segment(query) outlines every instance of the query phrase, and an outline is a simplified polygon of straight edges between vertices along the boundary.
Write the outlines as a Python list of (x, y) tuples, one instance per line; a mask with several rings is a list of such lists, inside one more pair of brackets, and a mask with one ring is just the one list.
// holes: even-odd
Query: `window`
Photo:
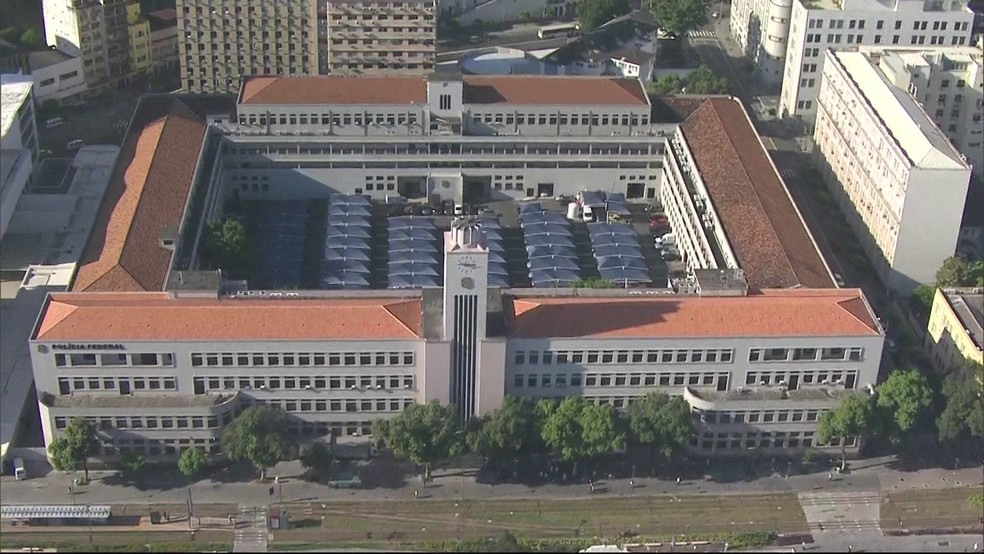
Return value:
[(845, 348), (824, 348), (821, 352), (821, 360), (829, 361), (830, 360), (843, 360), (845, 357)]

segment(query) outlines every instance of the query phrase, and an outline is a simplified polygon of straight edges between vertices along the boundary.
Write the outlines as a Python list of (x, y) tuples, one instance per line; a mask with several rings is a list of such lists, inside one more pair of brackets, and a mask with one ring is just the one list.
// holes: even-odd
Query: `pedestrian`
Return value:
[(416, 489), (414, 491), (414, 497), (417, 498), (419, 497), (419, 491), (420, 490)]
[(679, 477), (677, 477), (676, 481), (677, 485), (680, 485), (681, 483), (681, 478)]
[(848, 547), (848, 553), (853, 552), (853, 547), (854, 546), (850, 545)]
[(828, 481), (832, 480), (833, 475), (832, 474), (831, 472), (828, 472)]
[(630, 489), (634, 488), (634, 482), (635, 481), (631, 480), (629, 482), (629, 487)]
[(165, 511), (164, 514), (165, 519), (168, 523), (170, 520), (169, 513)]

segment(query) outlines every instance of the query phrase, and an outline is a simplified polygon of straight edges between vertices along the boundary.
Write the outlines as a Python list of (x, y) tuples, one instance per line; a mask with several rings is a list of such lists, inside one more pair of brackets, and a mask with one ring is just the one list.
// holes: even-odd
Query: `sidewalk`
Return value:
[[(578, 498), (586, 495), (585, 484), (548, 484), (537, 486), (507, 483), (493, 485), (476, 482), (474, 477), (455, 470), (437, 470), (431, 483), (423, 487), (418, 477), (410, 475), (390, 485), (359, 489), (333, 489), (324, 484), (296, 478), (303, 473), (297, 461), (281, 463), (267, 473), (272, 477), (281, 476), (279, 484), (241, 481), (223, 482), (206, 478), (193, 484), (164, 482), (140, 488), (119, 484), (113, 477), (117, 472), (91, 472), (92, 484), (78, 489), (76, 502), (88, 504), (184, 504), (190, 488), (196, 503), (263, 504), (278, 501), (289, 502), (318, 502), (403, 499), (411, 499), (415, 490), (428, 499), (481, 498)], [(790, 475), (786, 479), (782, 473), (765, 478), (719, 482), (700, 480), (663, 480), (636, 476), (631, 490), (628, 478), (605, 480), (606, 495), (636, 496), (705, 494), (714, 495), (820, 491), (828, 492), (865, 491), (888, 493), (914, 489), (935, 489), (976, 485), (984, 487), (984, 471), (981, 466), (953, 470), (936, 468), (913, 471), (901, 471), (888, 468), (891, 457), (853, 462), (851, 473), (829, 479), (826, 471), (805, 475)], [(69, 504), (73, 501), (64, 484), (70, 481), (69, 474), (53, 471), (46, 476), (22, 481), (3, 477), (0, 500), (4, 504)]]

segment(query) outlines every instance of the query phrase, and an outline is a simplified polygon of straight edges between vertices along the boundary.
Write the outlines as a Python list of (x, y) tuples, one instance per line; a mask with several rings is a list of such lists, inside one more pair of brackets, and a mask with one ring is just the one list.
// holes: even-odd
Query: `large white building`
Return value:
[(47, 44), (68, 55), (81, 57), (83, 75), (89, 87), (94, 87), (119, 80), (129, 75), (131, 67), (129, 33), (127, 18), (127, 6), (134, 0), (43, 0), (44, 27)]
[[(493, 285), (490, 231), (470, 218), (455, 219), (441, 241), (439, 286), (397, 290), (257, 290), (200, 268), (198, 246), (205, 221), (221, 216), (226, 199), (333, 199), (332, 193), (362, 194), (381, 204), (396, 196), (411, 201), (438, 198), (476, 203), (601, 189), (645, 200), (658, 198), (667, 159), (665, 146), (678, 124), (652, 121), (652, 109), (638, 79), (444, 76), (427, 78), (254, 78), (243, 83), (234, 120), (231, 107), (202, 96), (146, 96), (137, 108), (90, 239), (69, 292), (50, 295), (32, 334), (30, 346), (46, 442), (58, 436), (72, 417), (85, 417), (98, 424), (104, 458), (134, 448), (152, 457), (173, 456), (194, 445), (219, 454), (221, 428), (249, 404), (279, 405), (291, 416), (287, 432), (298, 437), (359, 436), (370, 433), (372, 421), (397, 414), (412, 402), (454, 402), (463, 418), (496, 409), (505, 395), (557, 398), (575, 394), (620, 408), (653, 390), (682, 395), (692, 406), (698, 426), (690, 447), (706, 455), (835, 446), (816, 444), (816, 420), (847, 394), (868, 394), (877, 377), (884, 333), (860, 290), (836, 290), (815, 247), (799, 253), (784, 249), (793, 243), (756, 242), (776, 213), (790, 218), (773, 230), (811, 242), (791, 206), (769, 209), (744, 202), (760, 182), (731, 182), (729, 174), (774, 171), (754, 148), (735, 151), (729, 167), (704, 163), (728, 143), (758, 142), (745, 112), (734, 99), (720, 99), (696, 111), (680, 137), (695, 160), (684, 172), (699, 172), (713, 202), (729, 202), (719, 191), (745, 191), (739, 210), (751, 210), (751, 233), (734, 238), (734, 262), (719, 270), (705, 260), (693, 262), (695, 286), (690, 294), (664, 289), (561, 289), (505, 288)], [(724, 230), (732, 233), (735, 211), (727, 212)], [(702, 131), (711, 117), (720, 123)]]
[(915, 46), (962, 46), (970, 44), (971, 30), (974, 15), (967, 7), (965, 0), (825, 0), (816, 2), (793, 1), (788, 17), (788, 35), (784, 61), (774, 59), (779, 50), (778, 40), (775, 47), (764, 51), (770, 56), (771, 72), (781, 66), (780, 114), (784, 117), (795, 117), (813, 123), (817, 111), (816, 100), (823, 68), (825, 50), (832, 47), (860, 45)]
[(19, 199), (32, 178), (34, 164), (39, 152), (35, 107), (33, 78), (29, 75), (11, 74), (1, 74), (0, 79), (0, 147), (0, 230), (0, 239), (4, 235)]
[(955, 253), (971, 171), (961, 155), (910, 94), (894, 86), (863, 53), (827, 50), (818, 102), (818, 113), (814, 137), (819, 168), (847, 219), (854, 229), (880, 277), (890, 288), (907, 293), (918, 284), (932, 282), (943, 260)]
[(859, 49), (893, 86), (910, 94), (965, 157), (975, 173), (980, 173), (984, 166), (984, 52), (978, 46), (936, 48), (929, 50), (900, 47), (863, 47)]
[(29, 65), (35, 84), (35, 96), (39, 106), (49, 99), (64, 103), (70, 103), (78, 101), (84, 96), (88, 89), (82, 67), (82, 58), (78, 56), (70, 56), (57, 50), (45, 50), (29, 53)]

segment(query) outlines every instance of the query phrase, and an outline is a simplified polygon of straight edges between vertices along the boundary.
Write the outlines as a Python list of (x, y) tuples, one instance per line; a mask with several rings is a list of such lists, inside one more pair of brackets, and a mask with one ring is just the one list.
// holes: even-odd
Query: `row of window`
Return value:
[(177, 390), (176, 377), (136, 377), (132, 378), (124, 377), (58, 377), (59, 395), (68, 395), (78, 391), (117, 391), (121, 394), (130, 394), (135, 391), (152, 390)]
[(388, 412), (400, 412), (414, 403), (412, 398), (397, 398), (396, 399), (354, 400), (298, 400), (264, 399), (257, 401), (260, 403), (279, 407), (289, 413), (307, 412), (324, 413), (365, 412), (369, 413)]
[[(806, 448), (818, 445), (814, 432), (792, 432), (788, 433), (778, 432), (748, 433), (704, 433), (700, 437), (696, 436), (691, 437), (689, 444), (702, 450), (709, 451), (731, 449), (736, 450), (740, 449), (771, 448)], [(852, 439), (846, 446), (854, 446), (857, 439)], [(839, 439), (832, 442), (831, 446), (839, 445)]]
[(146, 445), (131, 445), (131, 443), (145, 442), (141, 439), (118, 439), (102, 443), (102, 452), (104, 456), (116, 456), (126, 451), (133, 451), (148, 457), (154, 457), (162, 455), (173, 456), (178, 456), (186, 449), (194, 447), (198, 448), (213, 456), (218, 456), (221, 452), (219, 443), (211, 439), (178, 439), (178, 444), (173, 440), (148, 440)]
[(694, 420), (706, 423), (719, 424), (768, 423), (805, 422), (813, 422), (818, 421), (821, 414), (827, 410), (811, 409), (756, 410), (734, 411), (706, 411), (694, 409), (693, 414)]
[(475, 123), (506, 125), (578, 125), (607, 126), (611, 125), (632, 126), (646, 126), (649, 122), (648, 117), (628, 114), (527, 114), (502, 113), (474, 113), (471, 120)]
[(112, 353), (104, 354), (82, 353), (74, 354), (55, 354), (55, 366), (60, 367), (81, 367), (116, 366), (173, 367), (174, 363), (174, 356), (170, 353)]
[(607, 374), (589, 373), (585, 374), (577, 373), (557, 373), (513, 374), (513, 388), (551, 388), (584, 387), (665, 386), (712, 386), (721, 391), (728, 390), (729, 372), (676, 372), (674, 373), (617, 373)]
[(666, 349), (662, 350), (599, 350), (577, 351), (515, 351), (515, 365), (588, 364), (628, 364), (651, 363), (731, 363), (733, 359), (733, 349)]
[[(316, 125), (333, 126), (354, 125), (358, 126), (371, 125), (391, 126), (396, 125), (416, 125), (421, 121), (418, 113), (412, 112), (410, 113), (393, 113), (359, 114), (343, 113), (306, 114), (269, 114), (269, 125)], [(239, 116), (239, 124), (244, 125), (264, 125), (268, 123), (267, 114), (244, 114)]]
[[(846, 34), (846, 44), (861, 44), (863, 41), (863, 34)], [(838, 33), (836, 34), (827, 34), (827, 44), (841, 44), (842, 35)], [(909, 41), (911, 45), (922, 45), (926, 43), (926, 36), (921, 36), (911, 35)], [(822, 43), (822, 34), (806, 34), (806, 43)], [(950, 46), (960, 46), (964, 45), (966, 41), (966, 37), (952, 36)], [(945, 37), (941, 36), (930, 36), (930, 45), (941, 45), (945, 44)], [(901, 36), (896, 34), (892, 36), (891, 44), (895, 45), (900, 44)], [(873, 44), (882, 44), (882, 35), (874, 35)]]
[[(204, 416), (184, 417), (162, 416), (135, 416), (131, 417), (113, 416), (91, 416), (83, 418), (94, 424), (99, 430), (124, 429), (218, 429), (232, 421), (236, 414), (231, 411), (220, 416)], [(55, 429), (65, 429), (72, 417), (58, 416), (54, 418)]]
[(836, 371), (817, 369), (815, 370), (781, 371), (749, 371), (746, 375), (746, 385), (754, 385), (758, 384), (765, 385), (779, 384), (786, 385), (788, 389), (794, 390), (801, 384), (831, 384), (842, 385), (846, 389), (855, 389), (857, 378), (857, 370)]
[(838, 346), (829, 348), (754, 348), (749, 351), (749, 362), (775, 362), (798, 361), (863, 361), (864, 348), (858, 347), (842, 348)]
[(414, 352), (334, 352), (328, 353), (319, 352), (315, 353), (191, 353), (192, 366), (227, 367), (238, 366), (265, 367), (280, 367), (309, 366), (313, 367), (336, 366), (342, 367), (363, 366), (414, 366)]
[(194, 377), (194, 394), (204, 394), (209, 391), (242, 389), (295, 390), (391, 390), (399, 389), (408, 390), (414, 389), (414, 375), (386, 375), (368, 376), (343, 375), (339, 376), (285, 376), (261, 377)]

